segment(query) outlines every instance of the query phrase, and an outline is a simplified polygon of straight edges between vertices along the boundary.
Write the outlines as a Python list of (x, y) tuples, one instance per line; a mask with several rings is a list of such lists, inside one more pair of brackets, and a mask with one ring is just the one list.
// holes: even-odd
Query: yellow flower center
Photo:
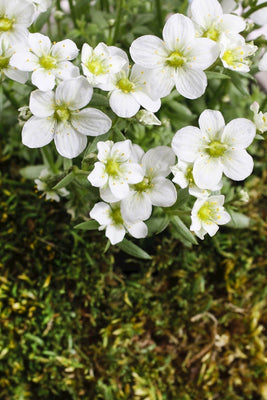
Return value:
[(56, 67), (57, 61), (55, 58), (49, 55), (44, 55), (39, 58), (39, 63), (41, 67), (45, 69), (50, 70)]
[(118, 162), (111, 158), (112, 159), (108, 159), (105, 165), (105, 172), (110, 176), (114, 177), (119, 175), (120, 169), (120, 164)]
[(170, 67), (178, 68), (182, 66), (183, 66), (186, 61), (186, 59), (183, 55), (183, 54), (178, 51), (175, 51), (171, 53), (166, 60), (167, 65), (172, 66)]
[(143, 192), (151, 188), (152, 186), (150, 179), (148, 177), (144, 177), (143, 181), (141, 181), (141, 182), (134, 185), (134, 190), (138, 192)]
[(205, 202), (203, 206), (199, 209), (198, 214), (199, 219), (202, 221), (207, 222), (212, 219), (214, 212), (214, 211), (210, 203), (209, 202)]
[(69, 109), (66, 106), (62, 105), (57, 107), (56, 108), (55, 113), (54, 115), (58, 122), (66, 122), (70, 119), (71, 115), (71, 113)]
[(97, 75), (103, 74), (105, 71), (103, 66), (101, 62), (97, 59), (92, 59), (94, 60), (89, 61), (85, 64), (88, 69), (92, 74)]
[(207, 148), (207, 153), (211, 156), (216, 158), (221, 156), (224, 154), (228, 147), (226, 144), (220, 142), (215, 140), (210, 143), (208, 149)]
[(122, 218), (120, 209), (119, 207), (117, 208), (111, 209), (110, 212), (110, 216), (113, 221), (115, 225), (122, 225), (123, 223), (123, 218)]
[(235, 54), (232, 50), (228, 50), (223, 54), (222, 59), (229, 65), (233, 65), (236, 60)]
[(130, 82), (128, 78), (123, 78), (118, 81), (116, 86), (125, 93), (128, 93), (132, 91), (133, 87), (134, 86), (132, 82)]
[(203, 37), (209, 38), (210, 39), (214, 41), (218, 41), (220, 34), (217, 29), (213, 26), (208, 29), (208, 30), (203, 33)]
[(11, 29), (13, 25), (13, 23), (14, 21), (4, 17), (5, 18), (0, 18), (0, 32), (5, 32)]

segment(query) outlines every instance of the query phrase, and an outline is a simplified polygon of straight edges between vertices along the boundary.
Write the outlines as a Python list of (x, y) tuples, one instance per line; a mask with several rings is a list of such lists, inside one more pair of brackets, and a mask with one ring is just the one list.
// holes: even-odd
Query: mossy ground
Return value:
[(222, 229), (214, 239), (208, 238), (198, 246), (188, 249), (166, 231), (156, 237), (142, 241), (142, 247), (152, 255), (152, 260), (142, 261), (130, 257), (113, 246), (105, 253), (106, 240), (102, 232), (83, 232), (74, 230), (69, 216), (59, 204), (39, 198), (32, 185), (20, 178), (18, 158), (1, 158), (0, 212), (1, 224), (0, 239), (1, 281), (0, 292), (1, 319), (0, 354), (0, 398), (4, 400), (41, 399), (77, 399), (192, 400), (212, 399), (235, 400), (258, 400), (267, 398), (266, 339), (267, 314), (266, 303), (266, 261), (264, 257), (266, 226), (262, 221), (264, 217), (264, 174), (250, 179), (247, 185), (252, 199), (242, 210), (255, 219), (255, 224), (247, 230)]

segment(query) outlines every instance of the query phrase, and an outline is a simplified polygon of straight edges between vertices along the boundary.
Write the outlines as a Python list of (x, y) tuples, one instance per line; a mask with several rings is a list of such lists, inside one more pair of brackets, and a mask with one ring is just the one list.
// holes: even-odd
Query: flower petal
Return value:
[(53, 89), (55, 85), (55, 77), (52, 73), (41, 68), (33, 72), (32, 77), (32, 83), (36, 86), (41, 90), (44, 91), (48, 91)]
[(222, 177), (222, 173), (223, 169), (219, 159), (212, 158), (208, 155), (198, 158), (195, 162), (193, 168), (193, 175), (196, 185), (202, 189), (206, 189), (213, 190), (220, 181)]
[(54, 109), (54, 92), (52, 91), (47, 91), (45, 92), (40, 90), (36, 90), (31, 93), (30, 100), (29, 104), (30, 110), (35, 116), (40, 117), (48, 117), (53, 115), (55, 110)]
[(163, 29), (163, 39), (167, 46), (169, 50), (173, 51), (178, 50), (183, 51), (195, 37), (195, 29), (191, 19), (181, 14), (175, 14), (169, 17)]
[(175, 73), (174, 77), (176, 88), (179, 93), (185, 97), (189, 99), (195, 99), (203, 95), (207, 86), (207, 78), (205, 74), (202, 70), (195, 69), (191, 69), (186, 67), (187, 68), (178, 68)]
[(118, 200), (121, 200), (125, 198), (129, 195), (129, 186), (124, 177), (110, 177), (109, 180), (109, 186), (112, 193)]
[(110, 216), (110, 210), (111, 210), (109, 205), (103, 202), (98, 202), (100, 203), (95, 204), (89, 214), (91, 218), (96, 220), (100, 225), (104, 225), (104, 226), (108, 225), (112, 223), (112, 220)]
[(97, 162), (94, 164), (94, 168), (87, 178), (92, 185), (96, 187), (104, 187), (108, 180), (108, 176), (105, 171), (105, 165), (101, 162)]
[(175, 155), (173, 151), (170, 147), (166, 146), (156, 146), (158, 147), (148, 150), (142, 159), (142, 165), (145, 171), (145, 175), (153, 177), (154, 176), (160, 176), (165, 177), (170, 174), (171, 170), (170, 167), (175, 164)]
[(51, 53), (53, 57), (55, 57), (59, 60), (71, 60), (77, 57), (79, 51), (76, 45), (72, 40), (68, 39), (55, 43), (52, 47)]
[(77, 131), (85, 135), (94, 136), (98, 136), (108, 132), (111, 127), (112, 122), (108, 116), (101, 111), (93, 108), (87, 108), (82, 110), (77, 113), (73, 113), (71, 117), (71, 123)]
[(60, 123), (57, 124), (56, 133), (54, 139), (55, 143), (58, 153), (64, 157), (71, 159), (78, 156), (85, 149), (87, 142), (86, 136), (80, 134), (69, 124)]
[(157, 37), (152, 35), (145, 35), (140, 37), (133, 41), (132, 45), (130, 47), (130, 53), (132, 58), (137, 64), (146, 68), (152, 69), (154, 68), (163, 67), (166, 59), (168, 56), (168, 51), (165, 46), (163, 41)]
[(244, 149), (239, 150), (227, 151), (224, 155), (222, 159), (223, 167), (223, 171), (226, 176), (231, 179), (238, 181), (243, 180), (248, 177), (252, 173), (253, 167), (253, 159)]
[(208, 139), (212, 141), (215, 140), (220, 140), (221, 138), (222, 132), (225, 126), (225, 122), (223, 116), (220, 111), (211, 110), (207, 109), (208, 110), (203, 111), (200, 116), (199, 119), (199, 125), (202, 134), (207, 136)]
[(244, 19), (243, 18), (236, 15), (226, 14), (225, 14), (221, 16), (220, 21), (220, 27), (223, 32), (229, 32), (238, 33), (243, 31), (246, 27), (246, 23)]
[(205, 30), (208, 29), (212, 21), (216, 18), (223, 15), (223, 11), (221, 6), (217, 0), (193, 0), (191, 4), (191, 9), (192, 19), (198, 24), (202, 26)]
[(176, 133), (172, 141), (172, 147), (176, 155), (183, 161), (190, 162), (194, 162), (206, 145), (202, 138), (200, 129), (192, 126), (188, 126), (180, 129)]
[(190, 58), (190, 63), (194, 69), (204, 70), (210, 66), (215, 62), (218, 57), (220, 52), (217, 44), (213, 41), (207, 38), (197, 38), (191, 45), (190, 51), (187, 53)]
[(55, 121), (52, 119), (44, 118), (40, 118), (33, 116), (27, 121), (23, 127), (22, 132), (22, 143), (28, 147), (33, 148), (39, 148), (44, 146), (50, 143), (54, 136), (55, 126)]
[(138, 103), (144, 108), (149, 111), (153, 112), (157, 112), (160, 108), (161, 104), (161, 101), (159, 100), (152, 100), (149, 96), (149, 95), (142, 91), (138, 91), (138, 90), (133, 93), (133, 96)]
[(129, 118), (134, 116), (138, 111), (140, 107), (140, 105), (135, 99), (131, 93), (123, 93), (122, 91), (118, 90), (114, 90), (111, 94), (109, 100), (110, 106), (114, 113), (123, 118)]
[(216, 223), (209, 221), (211, 222), (207, 223), (202, 222), (203, 227), (209, 235), (210, 236), (212, 237), (213, 236), (216, 234), (219, 228), (217, 224)]
[(173, 205), (176, 201), (177, 197), (177, 192), (175, 187), (173, 183), (167, 179), (162, 177), (157, 177), (159, 178), (153, 179), (153, 186), (149, 193), (150, 198), (153, 205), (163, 207), (169, 207)]
[(59, 62), (55, 71), (53, 71), (59, 79), (63, 80), (75, 78), (80, 76), (80, 72), (79, 68), (68, 61), (62, 61), (64, 62)]
[(125, 228), (121, 225), (108, 225), (106, 229), (106, 236), (110, 241), (112, 245), (114, 245), (122, 241), (125, 235)]
[(235, 148), (243, 149), (249, 146), (252, 142), (255, 137), (256, 133), (256, 128), (254, 123), (247, 119), (243, 118), (238, 118), (229, 122), (225, 127), (224, 131), (222, 135), (222, 141), (226, 143)]
[(32, 71), (36, 68), (39, 68), (38, 58), (33, 54), (31, 52), (25, 51), (24, 52), (16, 51), (12, 56), (10, 60), (10, 65), (22, 71)]
[(139, 239), (140, 238), (144, 238), (146, 237), (148, 233), (148, 229), (146, 224), (144, 222), (140, 221), (139, 221), (132, 224), (125, 224), (128, 231), (132, 236)]
[(57, 88), (55, 97), (57, 101), (64, 104), (68, 104), (68, 108), (71, 110), (75, 110), (80, 109), (86, 106), (90, 102), (93, 92), (92, 88), (85, 77), (80, 76), (76, 78), (64, 81), (59, 84)]
[(30, 33), (28, 37), (29, 47), (30, 45), (30, 50), (39, 57), (44, 56), (42, 55), (47, 55), (50, 53), (51, 45), (52, 45), (50, 40), (49, 37), (39, 33)]
[(123, 218), (129, 222), (134, 222), (137, 220), (147, 220), (150, 216), (152, 212), (152, 204), (150, 198), (148, 194), (144, 192), (137, 192), (133, 191), (135, 192), (130, 192), (129, 196), (121, 201), (121, 211)]

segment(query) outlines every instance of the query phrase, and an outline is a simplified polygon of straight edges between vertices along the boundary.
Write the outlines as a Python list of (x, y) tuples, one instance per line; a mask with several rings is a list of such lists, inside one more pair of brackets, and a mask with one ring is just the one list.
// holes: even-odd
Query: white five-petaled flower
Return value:
[(156, 36), (148, 35), (142, 36), (134, 40), (130, 48), (131, 57), (138, 65), (151, 70), (150, 77), (151, 81), (152, 97), (163, 97), (169, 94), (175, 85), (178, 92), (186, 98), (193, 99), (200, 97), (205, 91), (207, 84), (207, 79), (204, 70), (214, 63), (218, 55), (218, 51), (216, 43), (209, 39), (205, 38), (195, 38), (196, 32), (192, 21), (187, 17), (181, 14), (173, 14), (167, 21), (163, 29), (163, 41)]
[(0, 39), (4, 39), (8, 40), (12, 44), (16, 44), (26, 42), (29, 32), (27, 28), (31, 25), (34, 19), (34, 15), (35, 11), (33, 5), (24, 1), (18, 0), (0, 0)]
[(55, 92), (51, 91), (44, 92), (39, 90), (32, 92), (30, 98), (30, 109), (33, 115), (25, 124), (22, 131), (22, 140), (25, 145), (31, 148), (36, 148), (45, 146), (54, 139), (57, 150), (62, 156), (70, 159), (76, 157), (85, 149), (87, 141), (87, 136), (98, 136), (107, 132), (111, 126), (111, 119), (99, 110), (92, 108), (84, 108), (89, 102), (92, 96), (92, 89), (85, 77), (79, 77), (73, 79), (67, 80), (60, 83)]
[(151, 95), (151, 84), (150, 71), (143, 68), (137, 65), (130, 66), (127, 55), (124, 51), (120, 50), (120, 55), (125, 59), (125, 63), (119, 72), (111, 76), (110, 82), (106, 89), (102, 84), (102, 90), (109, 90), (109, 100), (110, 106), (114, 113), (123, 118), (129, 118), (135, 115), (139, 110), (141, 106), (147, 110), (155, 113), (160, 107), (161, 103), (159, 94), (152, 98)]
[(126, 233), (129, 232), (133, 237), (138, 238), (143, 238), (147, 236), (148, 230), (146, 224), (142, 221), (135, 220), (135, 222), (131, 223), (127, 222), (122, 216), (119, 202), (109, 205), (103, 202), (98, 202), (93, 208), (90, 213), (90, 217), (96, 220), (100, 225), (99, 230), (106, 229), (106, 235), (110, 241), (112, 245), (116, 244), (122, 241)]
[(75, 58), (78, 54), (78, 49), (75, 43), (68, 39), (59, 42), (53, 45), (48, 37), (39, 33), (32, 33), (34, 34), (29, 34), (28, 41), (30, 47), (28, 51), (20, 51), (13, 55), (10, 61), (11, 65), (23, 71), (33, 71), (32, 76), (32, 83), (41, 90), (45, 91), (53, 89), (56, 83), (56, 80), (61, 81), (79, 76), (79, 68), (75, 66), (69, 61)]
[(204, 235), (207, 233), (211, 236), (215, 235), (219, 228), (218, 225), (222, 225), (228, 223), (231, 219), (229, 214), (225, 211), (223, 206), (224, 200), (224, 195), (219, 195), (217, 196), (211, 196), (205, 199), (198, 198), (195, 203), (192, 210), (191, 216), (192, 222), (190, 228), (200, 239), (204, 239)]
[(135, 184), (142, 181), (144, 174), (141, 166), (134, 162), (132, 162), (132, 148), (130, 140), (125, 140), (114, 144), (112, 141), (100, 142), (97, 144), (98, 150), (98, 158), (99, 162), (96, 162), (93, 171), (89, 174), (88, 179), (92, 185), (100, 188), (100, 194), (103, 200), (110, 202), (115, 202), (128, 196), (129, 192), (129, 184)]
[(86, 43), (82, 46), (81, 57), (83, 73), (87, 78), (89, 83), (94, 87), (98, 87), (104, 90), (109, 90), (113, 88), (113, 85), (110, 86), (110, 77), (121, 70), (122, 66), (128, 61), (120, 55), (121, 50), (116, 47), (112, 46), (108, 46), (101, 42), (94, 49)]
[(145, 153), (143, 151), (139, 146), (135, 145), (133, 146), (134, 158), (142, 166), (144, 177), (141, 182), (130, 186), (130, 192), (127, 198), (123, 199), (121, 202), (121, 209), (123, 217), (130, 221), (135, 221), (136, 219), (145, 220), (149, 218), (152, 212), (152, 206), (169, 207), (173, 205), (177, 198), (177, 193), (175, 187), (171, 181), (165, 178), (170, 174), (170, 168), (175, 162), (175, 155), (172, 150), (172, 149), (166, 146), (159, 146), (150, 150)]
[(266, 132), (267, 130), (267, 112), (263, 113), (262, 111), (259, 111), (259, 105), (256, 101), (250, 106), (250, 110), (253, 111), (254, 115), (254, 122), (256, 126), (257, 130), (258, 130), (262, 133)]
[(200, 116), (199, 121), (199, 128), (190, 126), (178, 130), (173, 139), (172, 146), (179, 160), (191, 163), (193, 163), (193, 175), (196, 185), (201, 188), (213, 190), (215, 186), (219, 184), (223, 173), (230, 179), (239, 181), (245, 179), (252, 173), (253, 167), (253, 159), (245, 150), (252, 142), (255, 136), (256, 131), (255, 126), (251, 121), (243, 118), (238, 118), (231, 121), (225, 126), (224, 118), (219, 111), (209, 110), (204, 110)]
[[(177, 164), (172, 167), (171, 166), (171, 170), (174, 175), (173, 182), (178, 184), (182, 189), (189, 187), (189, 194), (195, 197), (204, 198), (210, 195), (211, 191), (206, 189), (202, 189), (197, 186), (194, 180), (193, 173), (193, 163), (189, 163), (179, 160)], [(223, 185), (222, 179), (218, 184), (214, 186), (213, 191), (216, 191), (221, 189)]]
[(238, 34), (222, 34), (220, 44), (220, 57), (223, 64), (225, 68), (236, 71), (244, 72), (248, 72), (250, 70), (249, 66), (251, 62), (247, 57), (253, 55), (257, 50), (257, 46), (251, 44), (247, 44), (242, 36)]
[(26, 72), (20, 71), (16, 68), (11, 66), (10, 64), (10, 60), (12, 56), (15, 52), (16, 51), (16, 47), (11, 45), (11, 44), (4, 39), (0, 40), (0, 79), (2, 74), (13, 80), (23, 84), (28, 80), (28, 73)]
[(222, 7), (217, 0), (193, 0), (191, 4), (190, 10), (192, 15), (192, 19), (196, 26), (197, 31), (200, 36), (209, 38), (216, 42), (220, 42), (221, 37), (222, 33), (238, 33), (242, 31), (246, 28), (246, 24), (244, 19), (238, 16), (229, 14), (224, 14)]

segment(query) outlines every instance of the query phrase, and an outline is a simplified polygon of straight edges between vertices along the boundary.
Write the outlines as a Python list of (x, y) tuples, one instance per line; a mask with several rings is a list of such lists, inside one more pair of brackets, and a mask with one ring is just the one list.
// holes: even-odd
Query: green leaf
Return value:
[(135, 244), (130, 241), (126, 239), (124, 239), (124, 240), (116, 245), (123, 251), (128, 254), (141, 259), (150, 260), (151, 258), (151, 256), (142, 249)]
[(67, 187), (70, 183), (74, 180), (75, 176), (74, 172), (72, 171), (56, 184), (53, 188), (53, 190), (55, 190)]
[(148, 227), (149, 235), (158, 234), (165, 230), (169, 223), (169, 221), (168, 217), (164, 216), (166, 217), (153, 217), (149, 219), (146, 223)]
[(213, 71), (205, 71), (206, 74), (208, 79), (230, 79), (232, 78), (228, 75), (221, 73)]
[(94, 220), (90, 220), (90, 221), (83, 222), (75, 226), (74, 225), (74, 229), (89, 230), (94, 230), (98, 229), (99, 225), (99, 223), (98, 222)]
[(195, 237), (190, 231), (180, 218), (177, 216), (172, 216), (171, 220), (174, 226), (177, 230), (181, 237), (193, 244), (198, 244), (198, 243)]
[(95, 107), (102, 107), (100, 106), (108, 107), (109, 103), (107, 97), (102, 94), (96, 93), (94, 93), (92, 98), (90, 102), (90, 106)]
[(190, 109), (184, 105), (180, 103), (176, 100), (170, 100), (172, 101), (168, 101), (167, 105), (175, 112), (175, 117), (177, 120), (181, 120), (185, 122), (190, 122), (195, 119), (196, 115), (192, 113)]
[(45, 165), (39, 165), (37, 166), (28, 166), (21, 169), (20, 170), (20, 174), (26, 179), (31, 179), (31, 180), (35, 179), (39, 177), (42, 170), (45, 169)]
[(245, 215), (241, 213), (235, 212), (231, 210), (228, 210), (229, 213), (231, 217), (231, 221), (225, 226), (230, 227), (236, 229), (241, 229), (248, 228), (251, 224), (251, 219)]

